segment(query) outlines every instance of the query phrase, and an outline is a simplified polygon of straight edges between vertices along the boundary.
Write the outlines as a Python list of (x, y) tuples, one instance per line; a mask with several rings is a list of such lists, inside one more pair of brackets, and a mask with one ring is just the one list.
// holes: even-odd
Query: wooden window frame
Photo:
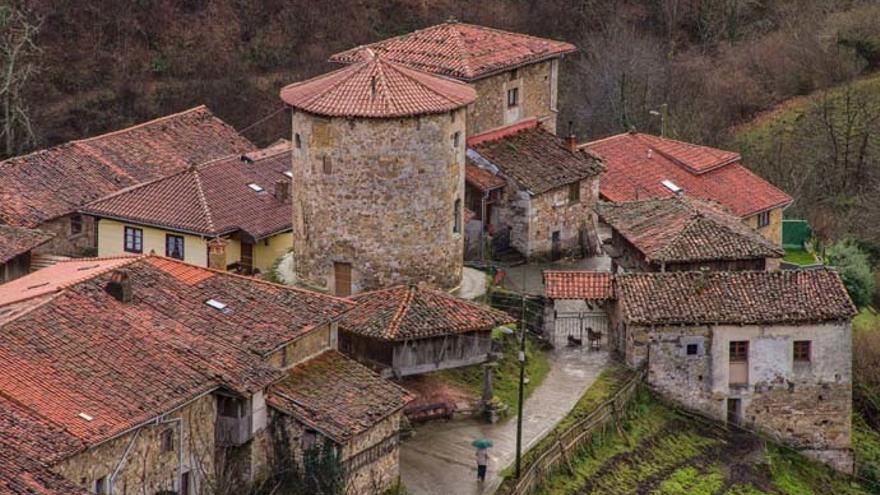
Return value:
[(748, 362), (749, 346), (749, 341), (729, 341), (729, 359), (731, 363), (739, 363)]
[(770, 224), (770, 211), (765, 211), (757, 214), (757, 228), (764, 228)]
[(519, 106), (519, 87), (514, 87), (507, 90), (507, 108), (513, 108)]
[(569, 184), (568, 189), (568, 194), (569, 204), (574, 204), (579, 203), (581, 199), (580, 190), (581, 185), (579, 181)]
[(812, 361), (812, 346), (810, 340), (797, 340), (793, 342), (792, 350), (793, 348), (793, 361), (797, 363), (808, 363)]
[(171, 428), (167, 428), (160, 433), (160, 453), (164, 454), (165, 453), (174, 452), (174, 430)]
[[(124, 229), (124, 251), (130, 253), (143, 254), (143, 229), (135, 227), (125, 226)], [(131, 236), (132, 243), (129, 245), (129, 239)]]
[[(185, 260), (185, 237), (181, 235), (173, 234), (166, 234), (165, 239), (165, 256), (171, 258), (181, 260)], [(176, 239), (180, 241), (180, 257), (174, 256), (169, 249), (169, 241), (172, 239)]]
[(69, 231), (69, 237), (75, 237), (81, 235), (84, 231), (84, 219), (82, 214), (75, 213), (70, 216)]

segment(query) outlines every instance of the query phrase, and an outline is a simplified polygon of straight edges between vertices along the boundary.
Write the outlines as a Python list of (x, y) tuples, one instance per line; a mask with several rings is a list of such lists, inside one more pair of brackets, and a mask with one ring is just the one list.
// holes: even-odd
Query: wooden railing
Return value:
[(571, 470), (571, 458), (592, 442), (594, 435), (612, 426), (619, 430), (629, 405), (641, 386), (646, 373), (644, 366), (631, 378), (610, 398), (585, 417), (561, 433), (549, 433), (555, 436), (555, 441), (524, 468), (520, 477), (512, 483), (504, 483), (497, 493), (505, 495), (523, 495), (533, 492), (548, 477), (562, 469)]

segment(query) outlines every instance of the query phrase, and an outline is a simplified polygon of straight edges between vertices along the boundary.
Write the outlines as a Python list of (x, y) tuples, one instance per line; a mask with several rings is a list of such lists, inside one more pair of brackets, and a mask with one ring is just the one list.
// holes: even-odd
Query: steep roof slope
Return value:
[[(576, 47), (568, 43), (459, 22), (451, 21), (374, 43), (366, 46), (390, 60), (421, 70), (466, 81), (471, 81), (520, 66), (556, 57), (576, 51)], [(364, 47), (358, 47), (334, 55), (329, 59), (335, 62), (350, 63), (359, 61)]]
[(509, 177), (533, 194), (539, 194), (601, 173), (604, 169), (600, 160), (587, 150), (570, 151), (564, 139), (551, 133), (534, 120), (524, 123), (519, 123), (503, 129), (469, 137), (469, 148), (467, 154), (470, 164), (484, 168), (496, 168), (505, 176)]
[[(236, 155), (192, 167), (173, 175), (129, 188), (89, 204), (81, 210), (87, 214), (154, 226), (201, 235), (216, 236), (240, 230), (256, 239), (290, 229), (292, 222), (288, 189), (288, 199), (275, 198), (273, 187), (277, 181), (289, 182), (291, 178), (284, 174), (290, 171), (290, 144), (286, 142), (259, 152), (253, 159)], [(261, 191), (252, 190), (251, 183), (260, 186)]]
[(197, 163), (254, 149), (253, 144), (211, 113), (205, 106), (195, 108), (111, 133), (72, 142), (0, 162), (0, 223), (33, 228), (43, 222), (69, 213), (88, 202), (130, 186), (170, 174)]
[(791, 324), (847, 320), (857, 314), (839, 275), (831, 269), (803, 270), (711, 272), (624, 273), (616, 276), (616, 295), (620, 302), (624, 321), (629, 324), (644, 325), (730, 324), (736, 325), (755, 324)]
[(54, 234), (37, 230), (23, 228), (6, 225), (0, 225), (0, 264), (5, 263), (11, 259), (19, 255), (27, 252), (47, 242), (53, 238)]
[(718, 204), (684, 196), (674, 196), (637, 201), (600, 204), (597, 209), (601, 218), (644, 255), (648, 262), (684, 262), (718, 260), (743, 260), (782, 257), (784, 252)]
[(788, 195), (739, 164), (739, 154), (638, 133), (626, 133), (580, 145), (603, 158), (606, 169), (600, 180), (600, 194), (612, 202), (630, 201), (669, 196), (676, 194), (664, 181), (681, 188), (685, 195), (718, 202), (739, 217), (747, 217), (769, 209), (786, 206), (793, 200)]
[[(46, 422), (64, 430), (66, 440), (45, 451), (42, 457), (61, 458), (139, 425), (219, 387), (247, 394), (267, 386), (284, 376), (264, 360), (266, 354), (339, 316), (353, 304), (343, 299), (197, 267), (165, 258), (146, 256), (62, 262), (0, 287), (0, 395), (16, 402)], [(107, 292), (108, 283), (121, 269), (130, 278), (132, 301), (123, 303)], [(212, 299), (226, 305), (218, 309), (205, 303)]]
[(441, 291), (423, 287), (402, 285), (394, 287), (360, 294), (351, 297), (357, 306), (344, 315), (338, 324), (341, 330), (377, 339), (392, 341), (400, 341), (476, 331), (488, 330), (501, 325), (514, 322), (515, 319), (506, 313), (463, 300)]
[(280, 95), (283, 101), (293, 107), (313, 114), (340, 117), (388, 118), (447, 112), (464, 106), (476, 100), (476, 92), (472, 87), (454, 80), (436, 76), (389, 61), (366, 48), (356, 64), (307, 80), (291, 84), (282, 89)]

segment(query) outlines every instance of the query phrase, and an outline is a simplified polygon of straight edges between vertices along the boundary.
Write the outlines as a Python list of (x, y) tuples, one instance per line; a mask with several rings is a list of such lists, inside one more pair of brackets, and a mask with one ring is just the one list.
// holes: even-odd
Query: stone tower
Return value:
[(464, 174), (465, 167), (467, 106), (475, 100), (475, 91), (468, 85), (392, 63), (365, 49), (359, 62), (336, 71), (282, 88), (281, 97), (292, 110), (294, 263), (297, 277), (305, 283), (327, 288), (340, 295), (401, 283), (427, 282), (446, 289), (459, 285), (462, 274)]

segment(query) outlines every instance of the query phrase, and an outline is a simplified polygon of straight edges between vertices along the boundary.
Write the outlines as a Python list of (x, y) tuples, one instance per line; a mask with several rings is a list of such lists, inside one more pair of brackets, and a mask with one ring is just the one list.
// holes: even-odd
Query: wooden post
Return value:
[(566, 453), (565, 447), (560, 438), (558, 432), (556, 432), (556, 441), (558, 445), (560, 451), (560, 455), (562, 460), (565, 464), (567, 470), (569, 474), (573, 474), (574, 472), (573, 468), (568, 457)]

